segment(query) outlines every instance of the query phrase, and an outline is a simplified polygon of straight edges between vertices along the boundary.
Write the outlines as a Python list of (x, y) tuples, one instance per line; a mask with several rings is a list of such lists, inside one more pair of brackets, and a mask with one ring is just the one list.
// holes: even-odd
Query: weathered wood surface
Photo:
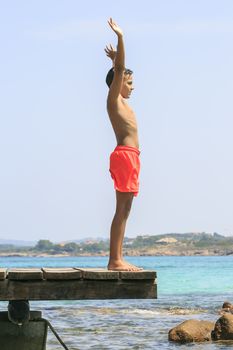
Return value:
[(43, 278), (43, 273), (41, 269), (39, 268), (12, 268), (7, 271), (7, 278), (11, 280), (42, 280)]
[(79, 270), (72, 268), (42, 268), (43, 274), (44, 279), (49, 280), (66, 280), (81, 279), (82, 277), (82, 272)]
[(147, 280), (156, 279), (156, 272), (154, 271), (141, 270), (143, 271), (134, 272), (124, 271), (120, 272), (120, 278), (124, 280)]
[(81, 268), (83, 269), (78, 269), (81, 271), (83, 279), (88, 280), (118, 280), (119, 278), (119, 272), (115, 271), (110, 271), (106, 269), (96, 268), (95, 269), (91, 268)]
[(147, 298), (152, 299), (157, 298), (156, 271), (125, 272), (109, 271), (106, 269), (80, 268), (46, 268), (13, 268), (0, 272), (0, 300), (18, 300), (22, 299), (33, 300), (65, 300), (98, 299), (143, 299)]
[(3, 268), (0, 268), (0, 280), (4, 280), (6, 277), (7, 273), (7, 269)]

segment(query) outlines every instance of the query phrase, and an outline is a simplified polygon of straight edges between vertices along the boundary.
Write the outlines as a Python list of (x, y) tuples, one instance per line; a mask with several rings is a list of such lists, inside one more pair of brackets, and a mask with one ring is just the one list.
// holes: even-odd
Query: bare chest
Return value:
[(110, 107), (109, 111), (109, 115), (110, 119), (113, 124), (118, 124), (118, 126), (123, 125), (128, 126), (132, 128), (136, 128), (137, 127), (136, 116), (133, 110), (128, 104), (124, 103), (119, 103), (112, 110)]

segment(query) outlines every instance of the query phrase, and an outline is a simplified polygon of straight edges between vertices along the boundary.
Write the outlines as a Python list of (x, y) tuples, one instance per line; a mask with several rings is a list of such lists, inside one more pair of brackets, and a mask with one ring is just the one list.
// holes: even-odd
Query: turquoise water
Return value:
[[(181, 322), (188, 319), (195, 319), (216, 321), (219, 316), (218, 312), (225, 300), (233, 301), (233, 257), (196, 257), (129, 257), (127, 260), (146, 269), (155, 269), (158, 274), (158, 300), (115, 300), (93, 301), (67, 301), (31, 302), (31, 310), (42, 310), (43, 316), (50, 320), (70, 349), (114, 349), (180, 349), (180, 346), (169, 342), (167, 336), (169, 329)], [(0, 267), (41, 267), (46, 266), (105, 267), (107, 263), (107, 258), (103, 257), (37, 258), (15, 258), (0, 258)], [(198, 344), (182, 345), (182, 349), (189, 349), (200, 350), (204, 349), (211, 350), (233, 347), (233, 344), (207, 343), (209, 344)], [(54, 336), (49, 334), (47, 350), (57, 350), (61, 348)], [(6, 310), (7, 302), (0, 302), (1, 310)]]

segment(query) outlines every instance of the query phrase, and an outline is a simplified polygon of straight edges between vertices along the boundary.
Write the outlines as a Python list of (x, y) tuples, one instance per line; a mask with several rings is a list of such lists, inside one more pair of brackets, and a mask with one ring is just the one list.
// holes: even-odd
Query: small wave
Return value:
[(123, 311), (125, 312), (123, 313), (130, 314), (134, 314), (149, 315), (160, 315), (161, 313), (160, 311), (156, 310), (139, 309), (128, 309)]
[(174, 307), (172, 308), (168, 308), (156, 310), (140, 309), (130, 309), (124, 310), (124, 313), (129, 314), (138, 314), (150, 316), (161, 315), (193, 315), (207, 312), (205, 310), (200, 308), (192, 309)]
[(172, 307), (174, 308), (170, 308), (167, 310), (169, 314), (176, 315), (190, 315), (203, 313), (207, 312), (203, 309), (199, 308), (184, 308)]
[(186, 315), (192, 315), (205, 314), (209, 313), (214, 314), (218, 313), (216, 309), (210, 310), (207, 308), (202, 308), (198, 306), (194, 307), (190, 305), (190, 308), (186, 305), (185, 307), (164, 305), (160, 305), (157, 307), (143, 307), (139, 308), (135, 307), (98, 307), (88, 306), (82, 307), (78, 306), (77, 308), (72, 307), (72, 308), (53, 307), (47, 308), (43, 311), (50, 314), (54, 312), (63, 314), (64, 313), (70, 317), (76, 317), (82, 315), (94, 314), (105, 315), (119, 315), (121, 314), (145, 316), (146, 318), (159, 316), (160, 315), (163, 317), (168, 316), (181, 315), (179, 316)]

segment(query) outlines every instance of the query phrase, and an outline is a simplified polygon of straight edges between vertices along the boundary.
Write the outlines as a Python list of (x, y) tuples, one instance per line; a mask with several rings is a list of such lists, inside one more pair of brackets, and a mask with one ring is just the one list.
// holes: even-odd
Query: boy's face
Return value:
[(122, 97), (127, 99), (130, 98), (131, 93), (133, 90), (134, 89), (133, 84), (133, 78), (132, 74), (125, 74), (124, 76), (122, 85), (121, 89), (121, 93)]

